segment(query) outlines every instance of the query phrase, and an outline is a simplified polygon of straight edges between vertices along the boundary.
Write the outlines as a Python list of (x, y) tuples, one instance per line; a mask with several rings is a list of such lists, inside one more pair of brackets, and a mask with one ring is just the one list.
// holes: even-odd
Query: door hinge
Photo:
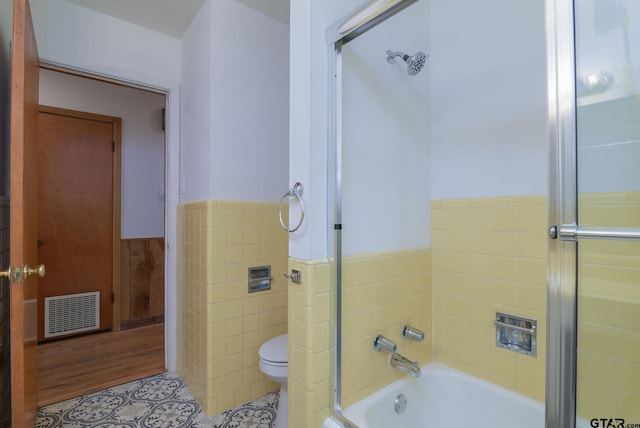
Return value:
[(115, 303), (115, 294), (113, 291), (111, 294), (111, 303)]
[(115, 152), (115, 141), (112, 141), (112, 152), (116, 153)]

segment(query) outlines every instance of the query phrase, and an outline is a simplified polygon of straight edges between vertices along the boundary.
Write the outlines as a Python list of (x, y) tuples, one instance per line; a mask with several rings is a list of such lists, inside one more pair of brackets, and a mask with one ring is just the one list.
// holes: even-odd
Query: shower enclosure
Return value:
[[(547, 427), (593, 426), (598, 427), (640, 424), (640, 169), (635, 165), (640, 156), (640, 4), (622, 0), (548, 0), (544, 2), (513, 2), (493, 0), (371, 0), (327, 30), (330, 64), (330, 187), (335, 203), (331, 208), (336, 277), (335, 415), (345, 425), (341, 410), (408, 373), (388, 367), (387, 353), (374, 351), (373, 340), (379, 333), (397, 344), (397, 351), (412, 362), (438, 361), (544, 403)], [(496, 313), (506, 313), (537, 322), (537, 353), (529, 354), (496, 347)], [(402, 330), (406, 324), (426, 332), (423, 342), (402, 339)]]
[(572, 2), (551, 1), (548, 25), (550, 44), (556, 51), (550, 53), (550, 131), (551, 153), (550, 237), (549, 342), (547, 401), (547, 422), (549, 426), (574, 426), (575, 416), (590, 421), (591, 426), (636, 426), (640, 421), (640, 257), (640, 171), (637, 166), (640, 150), (640, 6), (637, 2), (590, 0), (577, 0)]

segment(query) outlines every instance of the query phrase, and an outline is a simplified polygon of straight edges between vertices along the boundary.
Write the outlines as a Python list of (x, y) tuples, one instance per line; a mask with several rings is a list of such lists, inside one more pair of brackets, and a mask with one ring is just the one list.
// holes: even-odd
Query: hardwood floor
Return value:
[(38, 345), (38, 407), (44, 406), (163, 372), (165, 371), (164, 332), (164, 324), (153, 325), (115, 332), (100, 333)]

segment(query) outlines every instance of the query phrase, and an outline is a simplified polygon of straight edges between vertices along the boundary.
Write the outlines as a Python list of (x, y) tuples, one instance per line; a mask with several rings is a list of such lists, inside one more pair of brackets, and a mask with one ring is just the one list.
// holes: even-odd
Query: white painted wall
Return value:
[[(576, 13), (576, 64), (578, 79), (578, 93), (580, 97), (578, 104), (583, 105), (609, 100), (640, 93), (640, 2), (601, 2), (581, 1), (575, 3)], [(580, 85), (580, 77), (599, 72), (608, 72), (613, 79), (611, 87), (605, 91), (590, 94)]]
[(182, 61), (183, 84), (182, 115), (183, 127), (181, 157), (184, 192), (181, 197), (182, 202), (209, 199), (263, 201), (278, 201), (288, 188), (288, 123), (289, 117), (288, 94), (289, 29), (285, 24), (233, 0), (207, 0), (184, 35)]
[(578, 147), (578, 186), (579, 192), (619, 192), (640, 190), (640, 169), (637, 164), (640, 157), (640, 103), (636, 95), (619, 99), (580, 106), (577, 111)]
[(176, 260), (174, 248), (176, 237), (176, 213), (178, 197), (180, 113), (180, 40), (71, 4), (63, 0), (30, 0), (37, 42), (41, 59), (75, 69), (159, 89), (166, 92), (167, 118), (166, 172), (167, 182), (165, 207), (166, 217), (165, 240), (167, 247), (165, 310), (165, 335), (167, 366), (168, 371), (176, 371)]
[(127, 75), (131, 78), (137, 77), (139, 81), (148, 80), (148, 75), (174, 82), (180, 82), (180, 40), (76, 5), (62, 0), (31, 0), (32, 11), (40, 58), (44, 60), (67, 65), (86, 70), (101, 70), (115, 76)]
[[(640, 2), (577, 2), (577, 76), (583, 76), (604, 71), (610, 74), (612, 86), (603, 91), (590, 92), (578, 82), (578, 103), (577, 118), (578, 140), (578, 188), (580, 192), (607, 192), (634, 191), (640, 189), (640, 170), (637, 166), (637, 161), (640, 157), (640, 103), (637, 96), (640, 91)], [(626, 17), (620, 12), (625, 11)]]
[(210, 191), (209, 186), (211, 145), (211, 121), (213, 100), (211, 96), (212, 56), (211, 1), (205, 1), (185, 32), (182, 39), (181, 62), (182, 88), (181, 113), (181, 144), (180, 149), (181, 193), (180, 197), (182, 202), (205, 200), (209, 198)]
[[(423, 166), (430, 171), (430, 197), (434, 199), (547, 193), (546, 72), (544, 4), (540, 2), (511, 2), (504, 0), (485, 0), (478, 2), (459, 0), (420, 0), (420, 4), (427, 3), (430, 14), (418, 28), (412, 28), (418, 38), (422, 30), (428, 31), (430, 76), (428, 134), (426, 139), (430, 149), (430, 162)], [(327, 244), (332, 212), (326, 210), (327, 178), (323, 155), (326, 151), (327, 65), (327, 49), (324, 40), (324, 30), (362, 2), (300, 0), (291, 4), (291, 55), (301, 61), (291, 63), (291, 114), (290, 181), (307, 180), (305, 200), (310, 211), (306, 229), (290, 237), (290, 256), (309, 260), (325, 257), (331, 252)], [(375, 90), (383, 93), (390, 83), (386, 82)], [(390, 45), (381, 42), (380, 50), (385, 51)], [(415, 12), (418, 3), (406, 10)]]
[(327, 45), (325, 41), (326, 28), (363, 2), (359, 0), (329, 0), (322, 2), (315, 2), (311, 0), (297, 0), (291, 2), (291, 27), (290, 47), (292, 60), (290, 64), (290, 112), (289, 183), (300, 181), (306, 186), (303, 198), (306, 208), (305, 220), (299, 231), (290, 234), (289, 247), (290, 256), (301, 259), (318, 259), (327, 257), (330, 253), (328, 243), (328, 234), (333, 226), (333, 194), (327, 191), (327, 152), (328, 66)]
[(43, 69), (40, 73), (40, 104), (85, 112), (118, 117), (122, 119), (121, 141), (122, 145), (121, 162), (121, 238), (164, 237), (164, 171), (165, 137), (162, 128), (162, 108), (164, 108), (164, 95)]
[(429, 52), (428, 32), (425, 24), (429, 18), (428, 2), (419, 2), (345, 46), (343, 50), (343, 178), (342, 210), (343, 214), (343, 254), (348, 255), (430, 246), (430, 196), (429, 121), (429, 62), (417, 76), (408, 76), (405, 64), (399, 57), (393, 65), (386, 61), (386, 49), (401, 50), (411, 55), (419, 51)]
[(545, 25), (544, 2), (513, 2), (506, 0), (431, 0), (431, 92), (432, 194), (433, 199), (448, 198), (538, 194), (547, 194), (548, 161), (546, 123), (547, 111)]

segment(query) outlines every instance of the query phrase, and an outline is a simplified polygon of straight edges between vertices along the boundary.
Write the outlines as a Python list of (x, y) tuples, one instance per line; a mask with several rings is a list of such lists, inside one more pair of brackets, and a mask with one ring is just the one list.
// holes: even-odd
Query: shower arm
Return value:
[(386, 58), (387, 60), (390, 64), (394, 64), (395, 62), (395, 57), (401, 57), (406, 62), (409, 57), (410, 56), (404, 53), (405, 52), (387, 50), (386, 54)]

